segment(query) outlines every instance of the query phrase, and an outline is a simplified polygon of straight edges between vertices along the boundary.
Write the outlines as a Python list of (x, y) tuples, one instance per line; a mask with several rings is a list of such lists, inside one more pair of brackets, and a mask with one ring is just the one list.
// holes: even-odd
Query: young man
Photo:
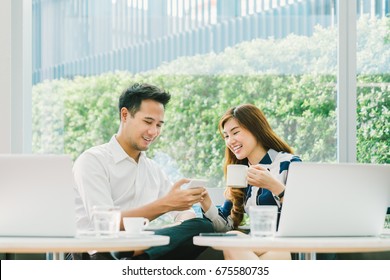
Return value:
[[(209, 220), (196, 218), (194, 212), (190, 210), (192, 205), (201, 201), (204, 188), (182, 190), (180, 186), (189, 180), (184, 178), (172, 185), (158, 165), (146, 156), (145, 152), (153, 142), (160, 135), (164, 120), (165, 105), (170, 101), (170, 94), (154, 86), (146, 84), (135, 84), (123, 92), (119, 99), (120, 126), (117, 134), (113, 136), (108, 143), (88, 149), (76, 160), (73, 170), (77, 188), (76, 207), (78, 230), (92, 230), (91, 213), (93, 205), (114, 205), (120, 207), (122, 217), (140, 216), (152, 220), (163, 214), (170, 212), (179, 225), (169, 228), (157, 230), (156, 234), (166, 235), (170, 236), (170, 245), (151, 248), (143, 252), (131, 252), (125, 256), (129, 258), (156, 259), (195, 259), (205, 248), (192, 245), (192, 237), (202, 232), (212, 232), (213, 228)], [(110, 258), (112, 254), (95, 253), (91, 255), (91, 259)], [(122, 221), (120, 228), (124, 229)]]

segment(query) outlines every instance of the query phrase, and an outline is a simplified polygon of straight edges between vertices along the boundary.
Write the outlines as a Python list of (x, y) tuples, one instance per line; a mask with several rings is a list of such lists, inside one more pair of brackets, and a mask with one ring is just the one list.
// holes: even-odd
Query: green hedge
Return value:
[[(134, 82), (146, 82), (160, 86), (171, 92), (173, 98), (167, 109), (166, 120), (162, 135), (149, 151), (149, 155), (164, 166), (174, 179), (182, 176), (211, 178), (213, 185), (221, 184), (224, 144), (218, 133), (217, 124), (220, 117), (229, 107), (244, 103), (253, 103), (263, 110), (275, 131), (291, 145), (304, 161), (335, 162), (337, 157), (336, 114), (337, 29), (317, 27), (312, 37), (291, 35), (282, 40), (260, 39), (242, 43), (219, 53), (180, 58), (153, 71), (136, 75), (125, 72), (108, 73), (98, 76), (47, 81), (33, 87), (33, 153), (64, 153), (72, 155), (74, 159), (87, 148), (107, 142), (118, 129), (119, 121), (117, 101), (122, 90)], [(389, 20), (361, 17), (358, 23), (358, 44), (357, 51), (358, 73), (365, 73), (358, 76), (357, 125), (357, 161), (371, 163), (390, 163), (390, 73)]]
[[(310, 75), (294, 76), (276, 76), (272, 75), (254, 76), (221, 75), (209, 76), (179, 76), (133, 75), (129, 73), (121, 72), (92, 77), (79, 77), (73, 80), (60, 80), (43, 83), (34, 87), (33, 138), (33, 152), (67, 153), (74, 158), (89, 147), (106, 142), (117, 131), (119, 123), (117, 100), (122, 89), (134, 82), (147, 82), (163, 87), (171, 92), (173, 97), (167, 108), (166, 120), (161, 137), (150, 149), (149, 154), (168, 168), (178, 167), (180, 172), (174, 176), (202, 177), (211, 178), (217, 185), (222, 177), (222, 169), (224, 145), (217, 128), (219, 118), (228, 107), (243, 103), (253, 103), (264, 111), (275, 131), (290, 144), (305, 161), (317, 161), (332, 162), (336, 161), (336, 90), (335, 77)], [(358, 160), (363, 162), (390, 163), (389, 152), (389, 88), (379, 86), (386, 77), (382, 76), (362, 77), (363, 82), (371, 86), (359, 89), (358, 108)]]

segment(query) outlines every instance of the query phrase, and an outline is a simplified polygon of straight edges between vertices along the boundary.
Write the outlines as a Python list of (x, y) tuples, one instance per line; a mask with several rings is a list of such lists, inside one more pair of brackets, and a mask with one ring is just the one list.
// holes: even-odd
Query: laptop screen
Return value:
[(277, 236), (375, 236), (380, 234), (383, 228), (386, 213), (390, 203), (390, 165), (362, 164), (338, 164), (293, 162), (290, 166)]
[(73, 186), (72, 161), (69, 156), (61, 155), (0, 155), (0, 236), (47, 236), (60, 237), (74, 236), (76, 232), (74, 194)]

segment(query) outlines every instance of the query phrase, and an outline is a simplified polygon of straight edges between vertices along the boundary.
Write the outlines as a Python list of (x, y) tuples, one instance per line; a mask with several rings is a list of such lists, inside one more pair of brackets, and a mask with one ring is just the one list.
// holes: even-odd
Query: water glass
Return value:
[(92, 214), (92, 218), (95, 232), (96, 236), (110, 238), (118, 236), (120, 228), (120, 224), (121, 216), (120, 208), (115, 206), (93, 206)]
[(275, 235), (276, 231), (278, 208), (277, 206), (268, 205), (266, 206), (250, 206), (249, 212), (250, 220), (250, 232), (252, 237), (272, 237)]

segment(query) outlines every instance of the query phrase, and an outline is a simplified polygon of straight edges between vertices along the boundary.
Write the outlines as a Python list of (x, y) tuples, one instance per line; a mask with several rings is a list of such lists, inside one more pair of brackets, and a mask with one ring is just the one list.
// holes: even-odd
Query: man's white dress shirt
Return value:
[(78, 230), (92, 230), (93, 226), (91, 222), (92, 207), (95, 205), (119, 206), (121, 210), (126, 210), (135, 208), (150, 203), (163, 196), (171, 189), (172, 185), (168, 178), (157, 164), (146, 156), (142, 151), (138, 163), (133, 158), (129, 157), (120, 145), (114, 135), (108, 143), (99, 146), (93, 147), (81, 154), (74, 164), (73, 170), (76, 186), (76, 206), (77, 226)]

